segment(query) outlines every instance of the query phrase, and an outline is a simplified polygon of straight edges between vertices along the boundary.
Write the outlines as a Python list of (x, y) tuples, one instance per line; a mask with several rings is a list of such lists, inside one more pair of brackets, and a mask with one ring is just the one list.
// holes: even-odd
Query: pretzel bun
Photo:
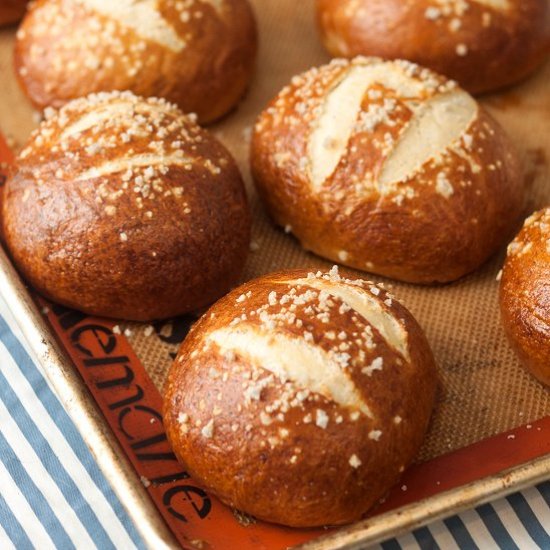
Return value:
[(24, 15), (26, 8), (27, 0), (2, 0), (0, 4), (0, 26), (14, 23), (18, 21)]
[(272, 274), (243, 285), (215, 304), (196, 324), (181, 347), (166, 384), (164, 422), (175, 453), (193, 476), (225, 503), (267, 521), (300, 527), (347, 523), (358, 519), (390, 489), (413, 459), (425, 435), (433, 405), (437, 379), (435, 362), (423, 332), (411, 314), (383, 289), (367, 281), (342, 278), (336, 266), (329, 272), (315, 274), (302, 270)]
[(142, 321), (178, 315), (207, 305), (225, 293), (237, 281), (248, 250), (250, 220), (243, 183), (236, 164), (225, 148), (190, 118), (164, 100), (139, 98), (127, 91), (96, 94), (70, 103), (57, 112), (47, 109), (46, 118), (17, 159), (17, 171), (6, 183), (3, 208), (3, 223), (6, 241), (17, 266), (32, 286), (54, 301), (96, 315)]
[(351, 61), (338, 60), (297, 77), (272, 101), (257, 121), (253, 138), (251, 161), (255, 182), (274, 220), (296, 236), (305, 248), (339, 263), (406, 281), (424, 283), (452, 281), (477, 268), (506, 238), (522, 209), (523, 184), (517, 155), (501, 128), (473, 99), (453, 82), (405, 61), (385, 62), (376, 58), (357, 58)]
[(536, 69), (548, 55), (550, 43), (550, 12), (548, 0), (317, 0), (318, 22), (325, 48), (335, 57), (353, 57), (357, 55), (372, 55), (390, 59), (406, 59), (427, 67), (456, 80), (470, 93), (481, 93), (494, 90), (520, 81)]
[(94, 0), (37, 0), (24, 20), (17, 35), (15, 50), (15, 66), (22, 87), (34, 105), (40, 108), (48, 106), (60, 107), (69, 100), (99, 91), (128, 90), (145, 97), (162, 97), (177, 104), (184, 112), (197, 114), (201, 123), (209, 122), (222, 116), (234, 107), (248, 86), (253, 71), (257, 46), (255, 19), (247, 0)]
[(503, 269), (500, 290), (500, 303), (504, 328), (513, 347), (528, 370), (542, 382), (550, 386), (550, 206), (528, 217), (522, 230), (508, 248), (508, 255)]

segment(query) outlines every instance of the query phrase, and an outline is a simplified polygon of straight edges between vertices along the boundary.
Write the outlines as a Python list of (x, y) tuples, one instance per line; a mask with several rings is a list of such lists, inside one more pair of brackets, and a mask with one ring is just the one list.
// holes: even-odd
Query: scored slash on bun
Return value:
[(5, 239), (16, 264), (27, 280), (38, 290), (54, 301), (92, 314), (132, 320), (149, 320), (178, 315), (206, 306), (229, 290), (237, 282), (248, 251), (250, 220), (243, 182), (236, 164), (226, 149), (212, 136), (174, 106), (164, 100), (139, 98), (128, 92), (113, 92), (94, 95), (71, 102), (59, 111), (46, 110), (46, 119), (34, 133), (17, 159), (15, 173), (7, 181), (4, 194), (3, 219)]
[(35, 106), (42, 108), (48, 106), (59, 107), (68, 101), (95, 92), (118, 90), (129, 90), (144, 97), (163, 97), (177, 104), (183, 111), (196, 113), (201, 124), (217, 119), (233, 108), (248, 86), (254, 68), (257, 45), (255, 20), (247, 0), (109, 0), (37, 0), (29, 11), (18, 32), (15, 50), (15, 67), (22, 87)]
[(353, 57), (357, 55), (369, 55), (392, 59), (406, 59), (427, 67), (458, 81), (470, 93), (481, 93), (498, 89), (522, 80), (538, 67), (547, 57), (550, 50), (550, 12), (548, 0), (317, 0), (317, 14), (319, 27), (325, 47), (335, 57)]
[(164, 420), (174, 451), (191, 474), (225, 503), (266, 521), (301, 527), (340, 524), (357, 520), (389, 490), (413, 459), (423, 439), (433, 407), (437, 376), (432, 353), (420, 327), (409, 312), (382, 288), (366, 281), (342, 278), (335, 267), (328, 273), (299, 270), (268, 275), (243, 285), (216, 303), (196, 324), (180, 348), (166, 385)]
[(527, 219), (522, 230), (508, 248), (508, 255), (503, 269), (500, 290), (500, 302), (503, 324), (510, 341), (523, 363), (531, 373), (550, 387), (550, 206), (535, 213)]
[(405, 61), (385, 62), (376, 58), (357, 58), (353, 61), (337, 60), (293, 78), (258, 118), (252, 140), (251, 163), (255, 183), (275, 222), (291, 231), (306, 249), (345, 265), (406, 281), (425, 283), (452, 281), (474, 270), (491, 255), (511, 231), (522, 207), (523, 183), (517, 154), (501, 128), (472, 98), (452, 81)]

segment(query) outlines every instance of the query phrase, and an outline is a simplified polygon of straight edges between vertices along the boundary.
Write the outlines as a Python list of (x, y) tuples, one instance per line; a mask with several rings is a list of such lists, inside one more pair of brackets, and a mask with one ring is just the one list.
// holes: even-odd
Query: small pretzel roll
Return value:
[(464, 89), (476, 94), (493, 91), (520, 81), (536, 70), (547, 57), (550, 50), (550, 2), (544, 0), (317, 0), (317, 17), (324, 45), (333, 56), (352, 57), (359, 55), (371, 55), (391, 59), (406, 59), (427, 67), (458, 81)]
[(3, 226), (8, 247), (20, 271), (35, 288), (54, 301), (96, 315), (135, 320), (148, 320), (178, 315), (207, 305), (229, 290), (237, 280), (247, 255), (250, 225), (244, 186), (236, 164), (226, 149), (192, 119), (164, 100), (139, 98), (127, 91), (94, 95), (69, 103), (58, 112), (47, 110), (46, 120), (34, 133), (17, 160), (16, 172), (6, 183), (3, 208)]
[(500, 303), (504, 327), (511, 343), (526, 368), (543, 383), (550, 386), (550, 206), (535, 213), (526, 220), (524, 227), (508, 248), (508, 255), (503, 269), (500, 290)]
[(215, 304), (195, 326), (183, 344), (170, 372), (165, 393), (165, 426), (175, 452), (192, 475), (225, 503), (267, 521), (303, 528), (356, 521), (384, 495), (414, 458), (425, 435), (433, 405), (437, 379), (435, 363), (423, 332), (410, 313), (383, 289), (367, 281), (342, 278), (336, 266), (330, 272), (313, 274), (303, 270), (272, 274), (243, 285)]
[(15, 50), (15, 66), (22, 88), (36, 107), (43, 108), (47, 106), (59, 107), (68, 101), (95, 92), (118, 90), (129, 90), (143, 97), (162, 97), (177, 104), (185, 113), (196, 113), (201, 123), (213, 121), (230, 111), (241, 97), (250, 82), (255, 62), (257, 43), (255, 18), (247, 0), (38, 0), (33, 3), (18, 32)]
[(357, 58), (353, 61), (338, 60), (293, 78), (258, 118), (253, 137), (251, 163), (255, 182), (275, 222), (294, 234), (305, 248), (331, 260), (359, 269), (410, 282), (427, 283), (452, 281), (476, 269), (506, 240), (523, 208), (523, 180), (516, 151), (501, 128), (472, 97), (451, 81), (406, 61), (385, 62), (376, 58)]

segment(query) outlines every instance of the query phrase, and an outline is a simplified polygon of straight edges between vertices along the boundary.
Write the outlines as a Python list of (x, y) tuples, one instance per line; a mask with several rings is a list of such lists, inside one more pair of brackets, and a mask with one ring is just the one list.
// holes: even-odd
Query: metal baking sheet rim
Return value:
[[(45, 374), (85, 440), (101, 469), (133, 521), (145, 544), (151, 549), (180, 548), (147, 494), (123, 453), (116, 439), (102, 417), (80, 376), (65, 353), (52, 335), (43, 317), (4, 251), (0, 245), (0, 294), (12, 312), (31, 349), (43, 368)], [(383, 514), (340, 529), (335, 533), (316, 539), (301, 546), (302, 550), (358, 549), (404, 533), (448, 516), (522, 489), (547, 479), (550, 472), (550, 453), (500, 473)]]

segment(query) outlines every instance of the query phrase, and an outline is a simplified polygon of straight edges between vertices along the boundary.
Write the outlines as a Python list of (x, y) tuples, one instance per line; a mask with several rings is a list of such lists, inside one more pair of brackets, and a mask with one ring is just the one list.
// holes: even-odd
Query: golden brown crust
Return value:
[(51, 111), (17, 159), (17, 171), (6, 183), (3, 208), (3, 222), (6, 240), (16, 265), (35, 288), (57, 302), (97, 315), (136, 320), (147, 320), (177, 315), (207, 305), (226, 292), (236, 283), (247, 254), (250, 222), (244, 187), (236, 164), (224, 147), (191, 119), (163, 100), (137, 98), (128, 92), (113, 92), (96, 95), (69, 103), (58, 113)]
[(550, 45), (550, 8), (546, 0), (317, 0), (318, 21), (325, 46), (333, 56), (353, 57), (357, 55), (374, 55), (389, 59), (407, 59), (427, 67), (456, 80), (471, 93), (481, 93), (498, 89), (522, 80), (538, 67), (548, 56)]
[(540, 381), (550, 386), (550, 206), (532, 215), (526, 222), (522, 230), (508, 248), (508, 255), (503, 269), (500, 289), (500, 302), (503, 324), (510, 341), (522, 362)]
[[(372, 58), (357, 58), (351, 62), (339, 60), (295, 78), (268, 106), (258, 119), (252, 141), (251, 163), (254, 180), (275, 222), (293, 233), (306, 249), (348, 266), (410, 282), (428, 283), (452, 281), (474, 270), (490, 256), (512, 230), (522, 208), (523, 186), (519, 161), (513, 146), (498, 124), (469, 96), (454, 84), (431, 72), (406, 62), (385, 62)], [(351, 112), (349, 136), (335, 137), (335, 128), (345, 116), (343, 106), (353, 100), (336, 95), (356, 77), (358, 82), (346, 92), (356, 94), (357, 113)], [(338, 149), (334, 162), (315, 183), (315, 166), (323, 163), (334, 152), (333, 141)], [(313, 148), (324, 119), (331, 110), (335, 113), (327, 123), (325, 141)], [(423, 151), (432, 143), (438, 144), (433, 151)], [(402, 168), (412, 162), (409, 172)]]
[(420, 328), (410, 313), (382, 289), (367, 281), (342, 279), (336, 267), (328, 273), (309, 274), (304, 269), (272, 274), (242, 285), (214, 305), (190, 331), (170, 372), (165, 392), (165, 426), (176, 453), (191, 474), (226, 503), (267, 521), (300, 527), (347, 523), (358, 519), (386, 493), (414, 458), (425, 433), (433, 406), (437, 377), (431, 350)]
[(35, 106), (42, 108), (48, 106), (59, 107), (69, 100), (95, 92), (117, 90), (128, 90), (145, 97), (163, 97), (177, 104), (185, 113), (196, 113), (201, 123), (209, 122), (222, 116), (235, 106), (249, 84), (254, 67), (257, 45), (255, 20), (247, 0), (163, 0), (159, 3), (147, 1), (135, 5), (127, 0), (38, 0), (32, 7), (21, 25), (15, 47), (15, 67), (22, 87)]
[(0, 26), (14, 23), (20, 20), (23, 16), (25, 12), (27, 4), (27, 0), (3, 0), (0, 4)]

